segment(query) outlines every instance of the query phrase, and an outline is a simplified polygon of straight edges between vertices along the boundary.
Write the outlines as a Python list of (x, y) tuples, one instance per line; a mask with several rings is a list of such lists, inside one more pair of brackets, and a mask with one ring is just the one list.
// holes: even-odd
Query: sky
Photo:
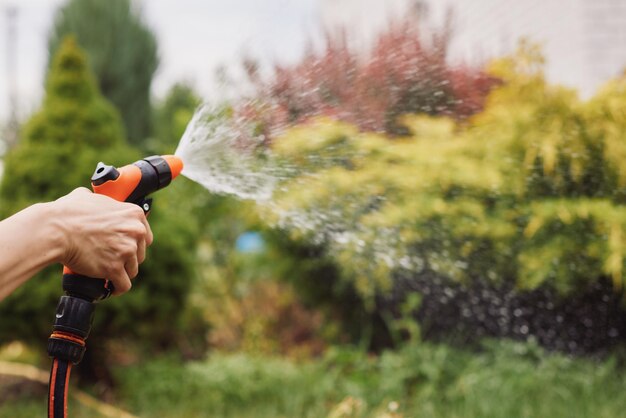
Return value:
[[(296, 59), (301, 53), (307, 38), (319, 32), (318, 1), (312, 0), (137, 0), (146, 24), (155, 31), (159, 45), (160, 65), (153, 83), (153, 94), (157, 97), (162, 97), (170, 86), (178, 81), (190, 82), (205, 97), (210, 98), (216, 91), (215, 74), (217, 67), (237, 63), (246, 54), (268, 60), (288, 61)], [(0, 122), (8, 117), (8, 90), (10, 81), (7, 77), (7, 25), (6, 10), (9, 5), (18, 8), (17, 27), (17, 88), (19, 100), (20, 116), (24, 117), (38, 108), (43, 91), (44, 71), (47, 60), (46, 38), (53, 22), (54, 13), (63, 0), (0, 0)]]
[[(367, 44), (375, 30), (384, 27), (390, 17), (407, 14), (406, 9), (419, 3), (425, 6), (430, 23), (441, 24), (449, 7), (454, 7), (454, 34), (450, 54), (453, 60), (475, 63), (513, 51), (520, 37), (525, 36), (542, 44), (548, 59), (547, 75), (549, 80), (575, 87), (588, 97), (608, 78), (618, 75), (626, 64), (626, 0), (319, 0), (134, 0), (140, 7), (144, 20), (157, 35), (161, 63), (153, 83), (153, 96), (162, 98), (169, 87), (179, 81), (190, 82), (205, 99), (214, 98), (219, 90), (215, 75), (217, 67), (238, 64), (243, 55), (250, 55), (266, 62), (295, 60), (303, 53), (306, 40), (318, 39), (324, 28), (336, 25), (345, 25), (353, 36)], [(0, 126), (8, 117), (7, 38), (6, 8), (11, 5), (18, 7), (17, 83), (21, 119), (38, 108), (43, 91), (44, 69), (47, 59), (46, 41), (55, 11), (65, 0), (0, 0)]]

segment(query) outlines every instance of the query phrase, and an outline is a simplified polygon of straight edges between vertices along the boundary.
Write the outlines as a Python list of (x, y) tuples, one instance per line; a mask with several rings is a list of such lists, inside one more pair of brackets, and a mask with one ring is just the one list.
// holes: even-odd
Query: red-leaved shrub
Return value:
[(407, 21), (393, 24), (380, 34), (368, 52), (360, 52), (350, 47), (345, 36), (326, 35), (324, 48), (320, 51), (311, 47), (296, 65), (276, 65), (269, 80), (259, 77), (257, 64), (249, 60), (244, 63), (249, 79), (255, 87), (255, 101), (242, 106), (238, 111), (252, 119), (261, 120), (268, 134), (289, 124), (302, 122), (313, 116), (328, 116), (352, 123), (367, 131), (382, 131), (392, 134), (405, 134), (405, 128), (398, 123), (398, 116), (408, 113), (424, 113), (432, 115), (445, 115), (463, 119), (481, 110), (486, 96), (497, 81), (479, 69), (464, 65), (452, 66), (446, 59), (450, 31), (446, 29), (431, 35), (430, 43), (422, 41), (425, 37), (414, 23)]

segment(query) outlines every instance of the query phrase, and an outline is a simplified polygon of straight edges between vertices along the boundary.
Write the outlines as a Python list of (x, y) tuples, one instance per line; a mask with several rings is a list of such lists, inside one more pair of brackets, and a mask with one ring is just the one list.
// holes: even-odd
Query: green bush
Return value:
[(613, 88), (582, 104), (572, 91), (546, 84), (537, 50), (525, 45), (517, 56), (496, 61), (490, 70), (504, 82), (489, 95), (485, 110), (474, 117), (468, 125), (460, 125), (448, 119), (406, 115), (403, 121), (413, 134), (400, 140), (360, 131), (350, 125), (325, 119), (292, 128), (272, 141), (273, 152), (304, 169), (302, 175), (283, 183), (268, 216), (287, 228), (293, 238), (323, 245), (343, 276), (366, 300), (391, 288), (393, 271), (432, 272), (464, 284), (480, 279), (495, 282), (512, 278), (520, 289), (533, 289), (543, 284), (560, 290), (563, 295), (574, 292), (603, 276), (612, 277), (616, 288), (623, 287), (626, 257), (626, 212), (621, 204), (626, 176), (621, 157), (626, 119), (616, 106), (626, 99), (625, 80), (613, 82)]
[[(486, 343), (476, 352), (453, 349), (447, 346), (419, 343), (407, 345), (396, 351), (386, 351), (376, 356), (348, 347), (334, 347), (322, 358), (301, 363), (281, 358), (234, 354), (215, 354), (205, 360), (185, 364), (171, 358), (159, 358), (129, 367), (116, 367), (115, 373), (121, 385), (116, 390), (116, 405), (142, 417), (183, 418), (215, 417), (262, 418), (268, 417), (317, 418), (398, 418), (421, 417), (470, 418), (593, 417), (610, 418), (622, 416), (626, 403), (623, 393), (624, 371), (615, 357), (601, 362), (546, 353), (533, 342), (521, 344), (504, 341)], [(24, 396), (0, 405), (0, 414), (15, 417), (30, 417), (44, 414), (45, 404)], [(89, 417), (95, 414), (72, 398), (71, 388), (69, 409), (72, 416)]]
[[(597, 284), (612, 280), (614, 292), (622, 292), (626, 270), (626, 213), (624, 209), (626, 120), (622, 108), (626, 100), (626, 78), (614, 80), (589, 101), (581, 101), (574, 91), (547, 83), (543, 74), (543, 59), (537, 47), (523, 43), (517, 54), (492, 62), (488, 72), (503, 82), (489, 94), (484, 110), (462, 123), (443, 117), (404, 115), (400, 121), (411, 133), (403, 138), (368, 132), (336, 119), (320, 118), (287, 129), (270, 141), (271, 149), (283, 165), (297, 167), (296, 175), (283, 178), (270, 205), (261, 210), (263, 217), (275, 227), (273, 245), (294, 269), (276, 273), (295, 284), (305, 300), (329, 309), (330, 317), (342, 318), (344, 333), (354, 340), (378, 339), (383, 345), (389, 343), (385, 317), (396, 315), (406, 295), (412, 291), (433, 291), (438, 297), (424, 294), (424, 306), (431, 306), (430, 315), (449, 316), (448, 324), (460, 324), (461, 308), (444, 292), (465, 293), (468, 306), (492, 304), (488, 310), (505, 312), (492, 315), (495, 326), (467, 311), (473, 322), (466, 331), (475, 339), (478, 327), (489, 335), (509, 335), (524, 339), (536, 331), (548, 335), (548, 327), (558, 334), (578, 334), (564, 345), (599, 347), (596, 341), (623, 340), (621, 332), (595, 326), (583, 332), (566, 331), (585, 322), (602, 323), (604, 316), (592, 306), (601, 297), (585, 297)], [(567, 311), (567, 301), (577, 297), (582, 314), (568, 315), (569, 324), (545, 321), (559, 314), (544, 309), (541, 318), (524, 313), (523, 324), (510, 320), (518, 302), (533, 311), (532, 292), (544, 292), (549, 305)], [(606, 313), (614, 309), (612, 294), (602, 296)], [(491, 300), (480, 298), (481, 289), (493, 295)], [(582, 341), (591, 332), (592, 345)]]
[(323, 417), (338, 413), (339, 405), (353, 405), (356, 414), (334, 415), (345, 417), (386, 417), (391, 403), (396, 402), (398, 417), (430, 416), (435, 417), (578, 417), (595, 416), (610, 417), (620, 415), (626, 403), (620, 394), (622, 390), (621, 378), (623, 371), (611, 360), (600, 363), (547, 354), (533, 343), (489, 342), (478, 352), (456, 350), (442, 345), (412, 344), (395, 351), (387, 351), (376, 357), (359, 350), (344, 347), (331, 349), (323, 359), (304, 363), (295, 363), (289, 360), (241, 355), (213, 355), (206, 361), (184, 365), (166, 360), (119, 371), (125, 403), (142, 416), (185, 417), (206, 416), (237, 417)]

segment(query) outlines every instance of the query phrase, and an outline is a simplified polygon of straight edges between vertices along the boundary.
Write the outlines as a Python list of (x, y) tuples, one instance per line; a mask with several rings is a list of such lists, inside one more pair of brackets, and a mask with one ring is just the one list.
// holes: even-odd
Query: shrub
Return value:
[(362, 130), (382, 132), (393, 134), (408, 134), (407, 130), (398, 119), (402, 115), (408, 113), (422, 113), (430, 115), (446, 115), (461, 119), (467, 118), (482, 109), (486, 95), (496, 83), (496, 79), (475, 68), (464, 65), (453, 65), (446, 61), (449, 32), (447, 28), (433, 34), (433, 42), (428, 42), (423, 32), (414, 24), (408, 21), (393, 22), (365, 55), (350, 47), (346, 38), (327, 35), (325, 44), (320, 52), (311, 47), (301, 60), (295, 65), (276, 65), (269, 80), (263, 79), (258, 73), (258, 66), (249, 61), (246, 66), (250, 79), (256, 87), (255, 97), (259, 102), (243, 111), (264, 119), (265, 128), (270, 132), (292, 123), (298, 123), (315, 116), (327, 116), (354, 124)]
[[(516, 309), (520, 300), (532, 307), (532, 299), (511, 297), (513, 291), (545, 290), (552, 305), (566, 306), (560, 299), (580, 297), (600, 280), (611, 279), (616, 292), (623, 288), (626, 250), (626, 212), (622, 206), (624, 169), (621, 160), (623, 113), (618, 109), (624, 94), (620, 80), (588, 102), (582, 104), (573, 91), (547, 84), (543, 76), (541, 55), (537, 49), (524, 43), (517, 55), (493, 62), (490, 72), (504, 83), (490, 93), (485, 109), (462, 125), (447, 117), (405, 116), (402, 121), (413, 135), (400, 139), (362, 131), (350, 124), (320, 118), (292, 128), (273, 138), (272, 149), (278, 156), (302, 168), (304, 174), (284, 182), (275, 196), (274, 221), (289, 231), (293, 239), (308, 242), (336, 265), (324, 279), (306, 274), (298, 284), (307, 293), (322, 289), (321, 295), (338, 297), (336, 305), (346, 305), (346, 287), (354, 289), (368, 310), (375, 313), (382, 296), (394, 289), (401, 305), (407, 289), (423, 291), (425, 305), (437, 296), (433, 306), (450, 315), (450, 322), (462, 323), (461, 315), (475, 315), (452, 306), (459, 283), (468, 289), (467, 296), (473, 298), (473, 286), (494, 296), (476, 299), (475, 304), (485, 303), (490, 309), (503, 309), (503, 334), (524, 337), (547, 329), (526, 324), (523, 332), (513, 330), (517, 321), (505, 318)], [(588, 313), (573, 317), (567, 327), (583, 327), (566, 342), (598, 348), (594, 341), (613, 341), (623, 327), (592, 327), (599, 335), (587, 336), (588, 320), (595, 323), (605, 316)], [(583, 311), (599, 299), (604, 300), (606, 311), (614, 309), (614, 298), (605, 292), (600, 298), (590, 298), (580, 306)], [(502, 330), (483, 327), (489, 335), (501, 335)], [(348, 329), (368, 329), (360, 324), (348, 323)], [(474, 327), (488, 322), (486, 316), (474, 321)], [(476, 328), (471, 328), (468, 335), (477, 335)], [(433, 283), (421, 285), (423, 277)], [(404, 287), (397, 287), (400, 276)]]
[(626, 402), (621, 395), (621, 370), (613, 360), (598, 364), (587, 360), (573, 360), (564, 356), (547, 354), (533, 343), (489, 342), (473, 353), (425, 343), (406, 346), (396, 351), (386, 351), (379, 356), (372, 356), (362, 351), (343, 347), (332, 349), (320, 360), (298, 364), (284, 359), (240, 355), (213, 355), (208, 360), (184, 366), (163, 360), (129, 370), (119, 370), (124, 376), (124, 397), (134, 411), (163, 416), (197, 416), (208, 410), (213, 414), (224, 417), (356, 417), (367, 418), (430, 416), (435, 417), (501, 417), (503, 412), (508, 416), (598, 416), (609, 417), (620, 414)]

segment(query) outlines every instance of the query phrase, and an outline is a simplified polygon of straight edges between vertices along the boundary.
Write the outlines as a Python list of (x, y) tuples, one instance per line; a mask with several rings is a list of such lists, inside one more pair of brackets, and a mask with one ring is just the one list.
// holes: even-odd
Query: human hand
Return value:
[(93, 193), (85, 188), (79, 188), (52, 203), (52, 221), (59, 232), (62, 249), (59, 261), (76, 273), (95, 278), (107, 278), (115, 285), (115, 295), (123, 294), (131, 288), (131, 281), (138, 273), (138, 267), (145, 259), (146, 249), (153, 241), (152, 231), (143, 211), (139, 206), (129, 203), (119, 202), (109, 197)]

